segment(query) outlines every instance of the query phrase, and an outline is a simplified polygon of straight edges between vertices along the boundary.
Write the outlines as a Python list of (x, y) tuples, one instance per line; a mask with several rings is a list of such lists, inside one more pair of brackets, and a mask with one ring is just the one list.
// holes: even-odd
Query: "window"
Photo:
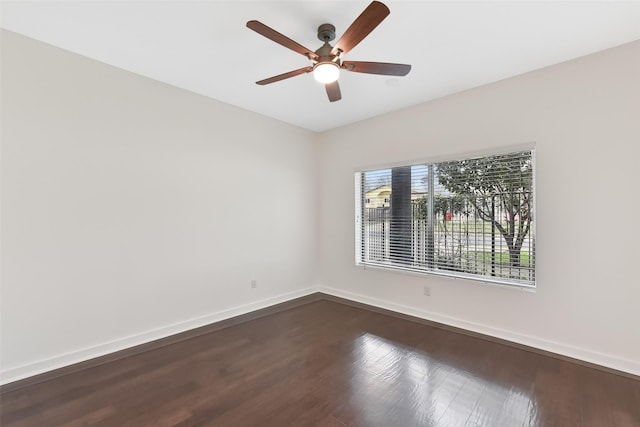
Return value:
[[(384, 169), (356, 172), (356, 264), (375, 266), (474, 279), (491, 282), (530, 287), (535, 286), (534, 179), (534, 150), (434, 163), (407, 165)], [(386, 191), (385, 203), (370, 203)]]

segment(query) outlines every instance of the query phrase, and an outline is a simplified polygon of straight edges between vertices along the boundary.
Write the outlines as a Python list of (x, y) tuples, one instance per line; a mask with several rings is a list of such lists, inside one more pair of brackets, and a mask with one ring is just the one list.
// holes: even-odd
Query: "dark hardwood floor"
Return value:
[(1, 394), (1, 427), (98, 426), (394, 426), (485, 426), (496, 427), (547, 426), (570, 427), (640, 426), (640, 381), (500, 344), (333, 302), (323, 300), (61, 377)]

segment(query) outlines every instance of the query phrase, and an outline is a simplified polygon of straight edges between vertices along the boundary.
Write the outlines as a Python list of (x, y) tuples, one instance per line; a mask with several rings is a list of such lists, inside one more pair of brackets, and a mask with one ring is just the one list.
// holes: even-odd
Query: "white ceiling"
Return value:
[(256, 86), (255, 81), (309, 65), (306, 58), (267, 39), (245, 27), (247, 20), (256, 19), (312, 50), (322, 45), (315, 35), (318, 25), (327, 22), (335, 25), (338, 38), (370, 1), (234, 1), (1, 1), (1, 23), (4, 28), (139, 74), (314, 131), (322, 131), (420, 103), (635, 40), (640, 39), (640, 1), (405, 1), (383, 0), (392, 12), (365, 40), (345, 56), (346, 60), (412, 63), (412, 71), (404, 78), (342, 72), (340, 83), (343, 100), (329, 103), (323, 86), (306, 74), (265, 86)]

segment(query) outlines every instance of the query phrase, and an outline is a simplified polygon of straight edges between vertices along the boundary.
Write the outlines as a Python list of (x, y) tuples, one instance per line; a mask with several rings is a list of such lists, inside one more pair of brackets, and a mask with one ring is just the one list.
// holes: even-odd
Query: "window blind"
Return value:
[(406, 165), (390, 168), (356, 172), (356, 264), (368, 265), (524, 286), (535, 286), (534, 171), (534, 150), (527, 150), (444, 162)]

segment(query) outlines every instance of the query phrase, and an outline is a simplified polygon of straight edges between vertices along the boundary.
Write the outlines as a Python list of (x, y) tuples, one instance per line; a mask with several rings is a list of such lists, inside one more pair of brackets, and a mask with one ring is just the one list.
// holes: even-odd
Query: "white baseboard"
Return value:
[(564, 344), (447, 316), (366, 296), (328, 287), (311, 287), (254, 302), (174, 324), (131, 336), (78, 350), (23, 365), (0, 372), (0, 385), (12, 382), (112, 353), (203, 326), (318, 292), (428, 320), (544, 350), (636, 375), (640, 375), (640, 362), (626, 359)]
[(317, 292), (316, 288), (310, 287), (300, 290), (287, 293), (220, 311), (196, 318), (166, 326), (138, 334), (133, 335), (98, 345), (81, 349), (23, 365), (0, 372), (0, 385), (5, 384), (67, 366), (119, 351), (200, 327), (274, 305)]
[(640, 362), (569, 345), (493, 327), (435, 313), (366, 296), (328, 287), (319, 287), (317, 291), (326, 294), (408, 315), (478, 333), (528, 346), (591, 363), (636, 375), (640, 375)]

